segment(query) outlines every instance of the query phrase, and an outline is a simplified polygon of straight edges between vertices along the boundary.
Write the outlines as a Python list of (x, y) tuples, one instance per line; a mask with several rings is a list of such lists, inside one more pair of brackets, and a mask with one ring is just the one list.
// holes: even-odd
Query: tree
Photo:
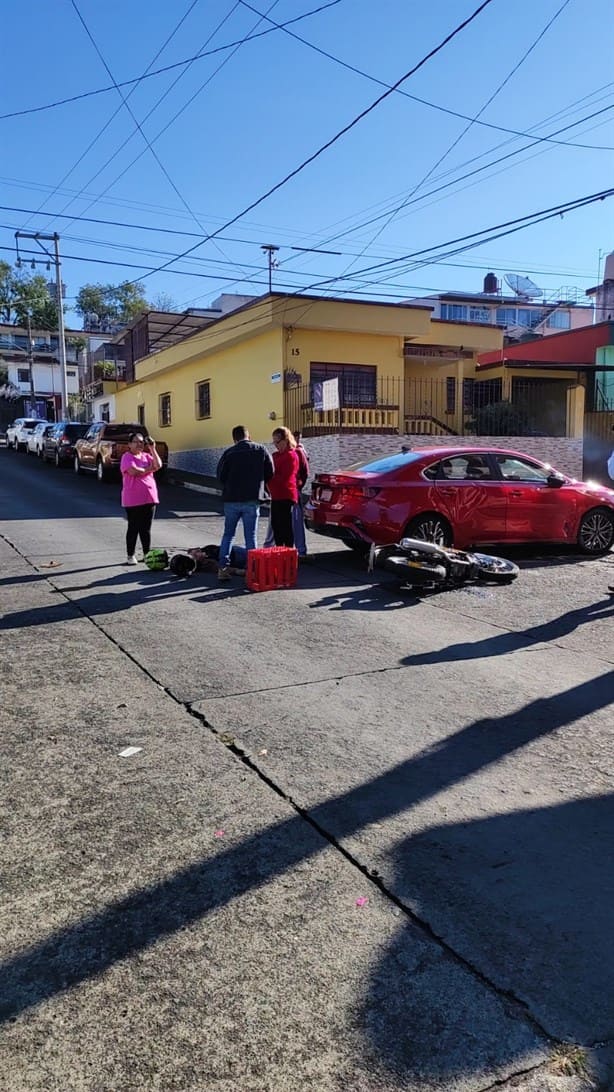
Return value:
[(29, 313), (33, 329), (52, 330), (57, 328), (58, 319), (56, 306), (51, 298), (46, 280), (42, 275), (31, 275), (15, 269), (5, 262), (0, 262), (0, 320), (9, 323), (14, 323), (25, 326)]
[(119, 285), (106, 284), (85, 284), (80, 290), (77, 296), (75, 310), (84, 318), (84, 329), (89, 325), (102, 330), (108, 330), (127, 324), (148, 308), (142, 283), (136, 282), (125, 282)]
[(475, 418), (467, 423), (467, 429), (477, 435), (488, 436), (522, 436), (527, 434), (528, 426), (528, 415), (526, 409), (521, 405), (515, 405), (505, 399), (479, 407), (475, 412)]
[(159, 292), (150, 302), (150, 306), (152, 310), (167, 312), (179, 312), (179, 306), (176, 300), (168, 294), (164, 292)]

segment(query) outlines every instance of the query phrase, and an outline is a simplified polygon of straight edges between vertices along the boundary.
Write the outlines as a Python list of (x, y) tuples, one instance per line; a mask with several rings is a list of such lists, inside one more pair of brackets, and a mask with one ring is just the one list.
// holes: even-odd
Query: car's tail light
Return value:
[(60, 443), (64, 445), (70, 444), (69, 443), (69, 439), (64, 433), (61, 438)]

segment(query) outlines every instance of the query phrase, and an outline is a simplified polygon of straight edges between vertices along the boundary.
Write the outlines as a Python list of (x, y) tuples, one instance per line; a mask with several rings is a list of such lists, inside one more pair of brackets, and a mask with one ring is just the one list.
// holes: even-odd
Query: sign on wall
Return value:
[(313, 383), (313, 405), (315, 410), (319, 411), (323, 411), (339, 409), (340, 404), (339, 399), (339, 384), (338, 377), (331, 378), (333, 379)]

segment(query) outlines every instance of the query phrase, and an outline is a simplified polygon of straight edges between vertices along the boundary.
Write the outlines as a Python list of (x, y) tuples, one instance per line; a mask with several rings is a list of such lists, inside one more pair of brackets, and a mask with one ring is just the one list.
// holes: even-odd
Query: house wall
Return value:
[[(218, 454), (232, 442), (231, 431), (236, 424), (243, 423), (250, 429), (253, 439), (259, 442), (269, 441), (275, 423), (283, 423), (282, 333), (280, 329), (273, 329), (214, 353), (192, 357), (186, 363), (177, 362), (173, 368), (150, 374), (146, 382), (137, 382), (117, 394), (115, 401), (116, 419), (137, 420), (139, 406), (143, 405), (146, 425), (151, 433), (168, 444), (171, 453), (170, 464), (176, 468), (201, 473), (211, 473), (210, 466), (217, 463)], [(211, 417), (203, 420), (197, 418), (196, 392), (197, 383), (210, 382)], [(171, 393), (171, 426), (161, 426), (159, 420), (159, 398), (164, 393)]]
[(403, 375), (403, 337), (378, 334), (295, 328), (285, 332), (285, 367), (294, 369), (301, 375), (303, 384), (309, 382), (309, 370), (311, 362), (371, 365), (376, 365), (378, 377), (400, 379)]

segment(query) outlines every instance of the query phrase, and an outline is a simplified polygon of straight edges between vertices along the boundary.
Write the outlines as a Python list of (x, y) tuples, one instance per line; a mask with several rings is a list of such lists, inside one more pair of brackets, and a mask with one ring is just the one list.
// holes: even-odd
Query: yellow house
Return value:
[(256, 441), (269, 442), (273, 428), (283, 424), (312, 438), (328, 439), (341, 433), (363, 437), (396, 436), (407, 431), (441, 435), (462, 432), (464, 409), (463, 385), (475, 376), (477, 355), (502, 348), (503, 332), (498, 327), (433, 320), (431, 307), (269, 293), (227, 314), (179, 342), (136, 362), (134, 382), (115, 394), (115, 419), (140, 421), (169, 444), (172, 467), (211, 475), (236, 423), (245, 423)]

